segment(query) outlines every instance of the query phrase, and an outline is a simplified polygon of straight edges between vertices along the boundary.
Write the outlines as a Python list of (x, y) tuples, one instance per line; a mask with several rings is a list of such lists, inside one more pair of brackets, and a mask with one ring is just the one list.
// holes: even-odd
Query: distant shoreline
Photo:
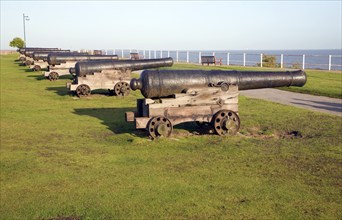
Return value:
[(0, 55), (5, 55), (15, 53), (18, 51), (14, 50), (0, 50)]

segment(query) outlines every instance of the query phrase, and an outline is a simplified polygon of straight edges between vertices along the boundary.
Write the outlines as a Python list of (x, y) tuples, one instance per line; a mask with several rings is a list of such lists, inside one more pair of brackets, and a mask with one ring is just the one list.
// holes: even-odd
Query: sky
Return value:
[(23, 38), (23, 13), (28, 16), (30, 20), (26, 22), (26, 39), (28, 47), (55, 47), (74, 50), (85, 49), (109, 49), (174, 50), (253, 50), (308, 49), (342, 49), (341, 23), (342, 19), (342, 1), (198, 1), (56, 1), (7, 1), (1, 0), (1, 33), (0, 38), (2, 50), (10, 49), (9, 42), (15, 37)]

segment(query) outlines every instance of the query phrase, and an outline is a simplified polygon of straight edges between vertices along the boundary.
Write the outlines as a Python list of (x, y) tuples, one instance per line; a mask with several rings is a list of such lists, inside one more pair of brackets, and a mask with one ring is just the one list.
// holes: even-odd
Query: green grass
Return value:
[[(307, 82), (305, 86), (301, 87), (285, 87), (279, 89), (290, 91), (309, 94), (316, 95), (325, 96), (335, 98), (342, 98), (342, 72), (334, 71), (330, 72), (328, 71), (308, 70), (304, 70), (307, 74)], [(269, 68), (251, 67), (229, 66), (204, 66), (192, 64), (176, 64), (171, 68), (182, 69), (190, 69), (199, 68), (208, 70), (213, 69), (230, 70), (228, 69), (241, 70), (247, 70), (268, 71), (272, 70), (277, 71), (285, 71), (278, 68), (276, 69)]]
[[(45, 219), (69, 217), (84, 219), (121, 219), (144, 218), (238, 219), (341, 219), (341, 172), (341, 144), (342, 138), (341, 117), (313, 112), (264, 101), (240, 97), (239, 112), (242, 123), (240, 133), (232, 137), (221, 137), (214, 135), (199, 135), (200, 131), (192, 124), (177, 126), (172, 138), (150, 141), (144, 132), (136, 132), (133, 125), (124, 121), (124, 112), (135, 109), (135, 100), (142, 97), (138, 91), (125, 98), (96, 94), (88, 98), (79, 99), (69, 95), (65, 85), (68, 79), (51, 82), (43, 79), (39, 73), (28, 71), (13, 61), (17, 55), (1, 56), (1, 160), (0, 219)], [(298, 131), (300, 136), (291, 136), (292, 131)]]

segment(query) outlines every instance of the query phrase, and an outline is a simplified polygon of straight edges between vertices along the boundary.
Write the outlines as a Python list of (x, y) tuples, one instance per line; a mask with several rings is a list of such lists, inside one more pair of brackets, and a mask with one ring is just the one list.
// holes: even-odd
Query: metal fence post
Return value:
[(329, 55), (329, 68), (328, 66), (329, 71), (331, 71), (331, 67), (332, 55)]
[(303, 59), (302, 68), (304, 71), (305, 67), (305, 54), (303, 54)]
[(179, 60), (179, 53), (177, 49), (176, 54), (176, 61), (178, 64)]
[(143, 57), (146, 58), (146, 52), (147, 51), (143, 50)]
[(201, 62), (201, 51), (199, 51), (199, 59), (198, 57), (199, 61), (199, 65)]
[(230, 63), (230, 53), (228, 51), (227, 56), (227, 65), (231, 64)]
[(160, 52), (160, 58), (162, 58), (162, 49)]
[(243, 66), (246, 66), (246, 53), (243, 53)]
[(263, 54), (261, 52), (260, 57), (260, 67), (263, 67)]
[(122, 58), (124, 58), (124, 50), (122, 49), (121, 53), (122, 51)]
[(189, 51), (187, 51), (187, 63), (189, 63)]
[(149, 60), (151, 57), (151, 51), (150, 49), (148, 55), (149, 53)]
[(154, 50), (154, 57), (156, 60), (156, 50)]
[(280, 65), (282, 65), (279, 67), (283, 68), (283, 54), (281, 54), (281, 61)]
[(170, 57), (170, 51), (168, 49), (168, 57)]

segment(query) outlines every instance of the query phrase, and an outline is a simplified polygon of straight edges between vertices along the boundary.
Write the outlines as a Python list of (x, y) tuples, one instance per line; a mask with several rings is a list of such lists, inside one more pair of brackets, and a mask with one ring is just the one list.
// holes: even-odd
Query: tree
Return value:
[[(262, 61), (263, 63), (263, 67), (280, 67), (280, 64), (277, 64), (276, 61), (276, 56), (272, 55), (263, 55)], [(257, 63), (257, 66), (261, 66), (261, 64), (259, 63)]]
[(12, 47), (23, 48), (25, 44), (23, 40), (19, 37), (15, 37), (10, 43), (9, 45)]

